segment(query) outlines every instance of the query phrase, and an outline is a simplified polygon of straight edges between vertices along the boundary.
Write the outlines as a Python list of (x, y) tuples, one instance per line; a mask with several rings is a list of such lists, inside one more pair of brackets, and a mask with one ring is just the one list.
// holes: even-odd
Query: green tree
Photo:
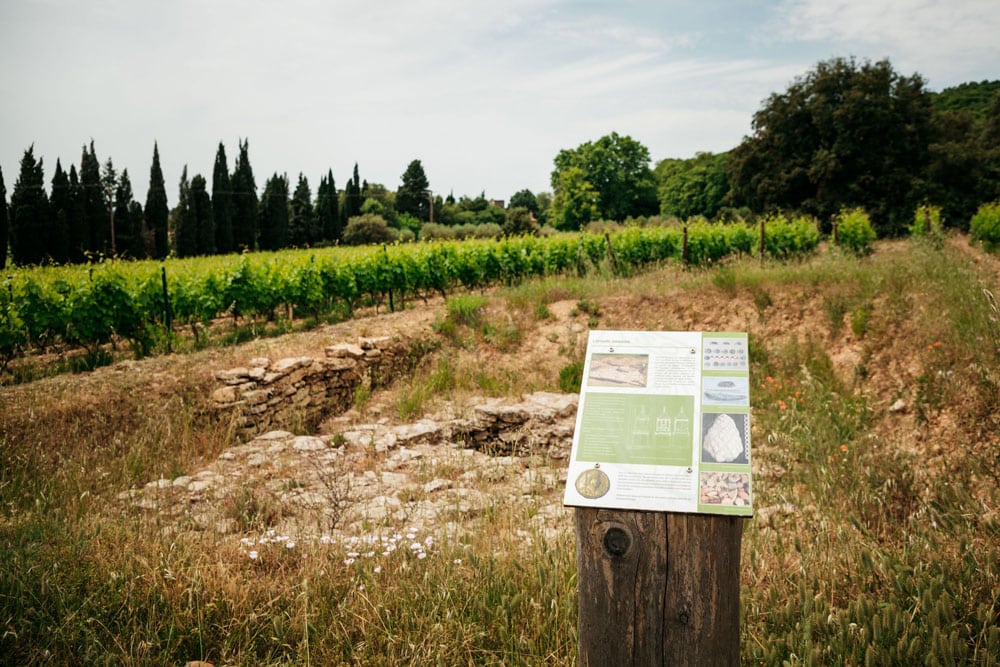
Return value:
[(988, 201), (989, 179), (988, 162), (989, 146), (982, 141), (980, 124), (969, 111), (949, 111), (935, 114), (931, 143), (929, 147), (930, 158), (926, 169), (927, 187), (927, 201), (940, 205), (946, 225), (967, 229), (968, 222), (981, 203)]
[(307, 178), (300, 172), (296, 187), (292, 194), (290, 205), (288, 228), (288, 244), (292, 246), (301, 247), (314, 244), (320, 240), (321, 234), (312, 201), (312, 194)]
[(110, 242), (108, 218), (108, 209), (104, 196), (101, 180), (101, 168), (95, 150), (93, 140), (88, 147), (84, 146), (81, 159), (80, 180), (81, 211), (83, 216), (84, 224), (82, 228), (86, 229), (86, 240), (85, 251), (91, 253), (107, 253), (110, 247)]
[(549, 224), (549, 215), (553, 199), (552, 193), (548, 192), (541, 192), (536, 195), (536, 200), (538, 204), (538, 210), (537, 215), (541, 224)]
[(340, 219), (338, 195), (331, 169), (327, 175), (321, 178), (317, 193), (315, 214), (322, 234), (322, 241), (335, 242), (340, 239), (343, 226)]
[(398, 212), (411, 215), (422, 221), (429, 221), (430, 215), (429, 183), (420, 160), (412, 160), (401, 177), (402, 183), (396, 194), (395, 207)]
[(553, 184), (555, 192), (550, 211), (550, 217), (557, 228), (569, 230), (578, 230), (589, 222), (600, 218), (600, 196), (582, 167), (571, 166), (559, 171), (558, 180)]
[(358, 165), (355, 163), (352, 177), (345, 186), (343, 206), (341, 208), (341, 217), (345, 224), (351, 217), (355, 217), (361, 214), (361, 208), (364, 201), (359, 176)]
[(257, 232), (258, 210), (259, 206), (256, 186), (253, 173), (248, 154), (248, 140), (243, 140), (240, 144), (239, 154), (236, 160), (233, 174), (231, 180), (233, 195), (233, 211), (232, 220), (234, 244), (236, 249), (243, 249), (252, 250), (256, 248), (258, 230)]
[(212, 200), (213, 218), (215, 225), (215, 244), (216, 252), (222, 254), (231, 253), (236, 249), (233, 226), (233, 189), (228, 167), (228, 163), (223, 143), (220, 141), (216, 154), (213, 172), (212, 191)]
[(277, 250), (287, 246), (289, 214), (288, 205), (289, 193), (287, 176), (275, 174), (267, 180), (260, 204), (259, 219), (259, 246), (261, 250)]
[(62, 167), (58, 158), (51, 183), (50, 207), (52, 224), (50, 237), (47, 241), (47, 253), (53, 262), (62, 264), (70, 260), (70, 227), (74, 206), (69, 177)]
[(75, 165), (71, 165), (69, 173), (69, 206), (66, 210), (68, 231), (68, 261), (72, 263), (79, 263), (86, 260), (86, 252), (89, 242), (89, 230), (87, 224), (83, 189)]
[(396, 207), (396, 193), (390, 190), (380, 183), (371, 183), (363, 181), (361, 190), (362, 204), (362, 213), (365, 213), (364, 206), (370, 200), (378, 203), (380, 210), (380, 214), (391, 227), (399, 227), (398, 215)]
[(945, 89), (938, 93), (931, 93), (931, 98), (935, 111), (942, 113), (952, 111), (971, 113), (977, 120), (985, 120), (989, 115), (995, 100), (1000, 93), (1000, 80), (984, 81), (978, 82), (969, 82)]
[(699, 153), (692, 159), (666, 159), (659, 162), (654, 172), (658, 185), (660, 214), (685, 219), (695, 216), (714, 218), (723, 206), (725, 198), (729, 191), (729, 184), (725, 169), (728, 154)]
[(109, 156), (102, 170), (100, 182), (102, 198), (105, 205), (104, 223), (106, 225), (108, 242), (105, 253), (115, 257), (118, 253), (115, 233), (114, 210), (115, 193), (118, 186), (118, 175), (113, 165), (112, 158)]
[(211, 198), (208, 192), (207, 180), (198, 173), (191, 180), (190, 188), (191, 196), (190, 200), (197, 240), (197, 255), (210, 255), (215, 253), (215, 240), (216, 236)]
[[(656, 214), (658, 207), (655, 181), (649, 165), (650, 156), (647, 148), (627, 135), (621, 136), (614, 132), (594, 142), (587, 142), (574, 149), (564, 149), (555, 157), (555, 167), (550, 181), (558, 199), (559, 189), (564, 183), (578, 184), (581, 180), (588, 182), (597, 194), (598, 217), (610, 220), (623, 221), (627, 218)], [(577, 176), (567, 180), (562, 175), (572, 169), (579, 169), (582, 173), (582, 179)]]
[(169, 255), (168, 230), (169, 209), (157, 145), (154, 141), (154, 149), (144, 212), (145, 227), (152, 236), (153, 242), (151, 250), (154, 258), (161, 259)]
[(180, 258), (198, 255), (198, 231), (192, 201), (191, 185), (187, 176), (187, 165), (183, 169), (179, 185), (178, 203), (170, 215), (170, 221), (173, 231), (174, 246), (175, 254)]
[(8, 253), (9, 231), (9, 215), (6, 194), (6, 189), (3, 178), (2, 169), (0, 169), (0, 271), (6, 267)]
[(523, 207), (530, 211), (533, 215), (537, 216), (540, 212), (539, 205), (537, 198), (529, 189), (523, 189), (511, 196), (507, 206), (511, 209), (518, 207)]
[(536, 234), (539, 227), (534, 215), (527, 207), (521, 206), (512, 206), (507, 209), (502, 229), (505, 236), (513, 236), (529, 234)]
[[(975, 100), (960, 108), (957, 104), (949, 105), (955, 108), (935, 114), (927, 175), (927, 200), (941, 206), (945, 224), (967, 230), (969, 221), (981, 205), (1000, 198), (1000, 92), (996, 92), (991, 104), (987, 104), (981, 97), (961, 98)], [(985, 82), (972, 88), (959, 86), (970, 97), (973, 90), (991, 89)], [(948, 89), (939, 95), (944, 95), (953, 89)]]
[(927, 162), (932, 110), (930, 97), (919, 74), (905, 77), (896, 73), (888, 61), (858, 63), (853, 59), (838, 58), (819, 63), (814, 70), (795, 80), (784, 93), (771, 95), (753, 119), (754, 133), (731, 152), (728, 169), (734, 204), (744, 203), (755, 210), (798, 209), (818, 217), (825, 224), (842, 208), (862, 207), (869, 212), (879, 236), (891, 236), (904, 232), (915, 205), (923, 196), (921, 175)]
[(142, 232), (142, 206), (133, 200), (133, 192), (127, 169), (123, 169), (118, 181), (114, 197), (114, 222), (117, 254), (124, 257), (135, 258), (142, 258), (146, 256)]
[(20, 171), (11, 196), (10, 209), (11, 213), (10, 228), (12, 260), (19, 265), (37, 264), (45, 260), (48, 255), (46, 241), (51, 231), (51, 212), (44, 185), (44, 172), (42, 159), (35, 160), (32, 144), (25, 152), (20, 163)]

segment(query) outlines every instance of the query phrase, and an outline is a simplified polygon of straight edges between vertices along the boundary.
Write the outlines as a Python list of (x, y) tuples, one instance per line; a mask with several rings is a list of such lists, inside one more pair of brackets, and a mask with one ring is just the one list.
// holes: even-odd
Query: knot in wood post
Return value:
[(605, 552), (610, 556), (614, 558), (621, 558), (625, 556), (631, 547), (632, 541), (632, 537), (626, 527), (622, 525), (615, 524), (610, 526), (605, 532), (602, 542)]

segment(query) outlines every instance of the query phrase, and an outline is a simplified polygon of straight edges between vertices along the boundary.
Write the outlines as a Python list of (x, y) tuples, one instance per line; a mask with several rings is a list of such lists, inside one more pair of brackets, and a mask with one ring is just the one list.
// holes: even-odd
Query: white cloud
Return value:
[[(932, 87), (941, 88), (968, 80), (972, 71), (985, 78), (995, 78), (1000, 57), (1000, 5), (994, 0), (953, 0), (946, 2), (929, 0), (787, 0), (774, 13), (779, 35), (786, 40), (804, 42), (815, 41), (833, 43), (839, 46), (837, 55), (854, 55), (876, 59), (888, 57), (897, 71), (907, 75), (915, 70), (930, 80)], [(844, 47), (854, 50), (845, 53)]]

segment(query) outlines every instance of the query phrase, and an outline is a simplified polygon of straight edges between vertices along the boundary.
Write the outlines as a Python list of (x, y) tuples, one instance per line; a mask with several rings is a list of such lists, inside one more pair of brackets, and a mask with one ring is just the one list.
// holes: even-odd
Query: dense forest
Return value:
[(411, 160), (395, 189), (361, 179), (358, 165), (341, 189), (329, 169), (314, 191), (302, 173), (293, 181), (285, 174), (272, 174), (259, 189), (251, 164), (248, 139), (241, 140), (231, 167), (223, 143), (218, 144), (211, 181), (201, 174), (182, 174), (173, 208), (169, 204), (157, 147), (154, 142), (145, 203), (135, 201), (128, 169), (118, 172), (111, 157), (100, 162), (93, 141), (83, 147), (79, 163), (66, 170), (58, 158), (48, 185), (41, 156), (26, 148), (9, 199), (0, 169), (0, 268), (12, 264), (76, 263), (99, 257), (154, 258), (219, 254), (250, 250), (473, 236), (491, 237), (537, 232), (543, 228), (575, 230), (594, 222), (662, 217), (748, 220), (778, 211), (808, 214), (825, 224), (843, 208), (865, 208), (881, 236), (901, 235), (918, 205), (939, 206), (944, 225), (965, 229), (980, 205), (1000, 199), (1000, 81), (969, 82), (937, 93), (928, 91), (921, 75), (901, 76), (889, 63), (837, 58), (819, 63), (782, 92), (771, 95), (753, 117), (753, 133), (726, 154), (701, 153), (690, 159), (662, 159), (653, 168), (649, 150), (634, 138), (614, 133), (556, 154), (550, 192), (518, 191), (506, 202), (489, 202), (483, 193), (476, 197), (435, 196), (419, 159)]

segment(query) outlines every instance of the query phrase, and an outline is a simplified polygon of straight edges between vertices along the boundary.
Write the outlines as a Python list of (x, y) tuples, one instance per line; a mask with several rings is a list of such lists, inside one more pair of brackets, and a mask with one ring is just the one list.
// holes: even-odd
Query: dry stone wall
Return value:
[(322, 359), (305, 356), (286, 358), (275, 361), (264, 357), (251, 359), (247, 366), (217, 371), (214, 378), (221, 385), (211, 393), (210, 408), (217, 413), (232, 413), (235, 427), (246, 440), (259, 433), (293, 424), (316, 425), (325, 417), (346, 411), (353, 405), (355, 393), (359, 387), (369, 390), (388, 384), (393, 378), (410, 371), (432, 345), (428, 340), (397, 337), (362, 337), (355, 343), (342, 343), (328, 346)]

